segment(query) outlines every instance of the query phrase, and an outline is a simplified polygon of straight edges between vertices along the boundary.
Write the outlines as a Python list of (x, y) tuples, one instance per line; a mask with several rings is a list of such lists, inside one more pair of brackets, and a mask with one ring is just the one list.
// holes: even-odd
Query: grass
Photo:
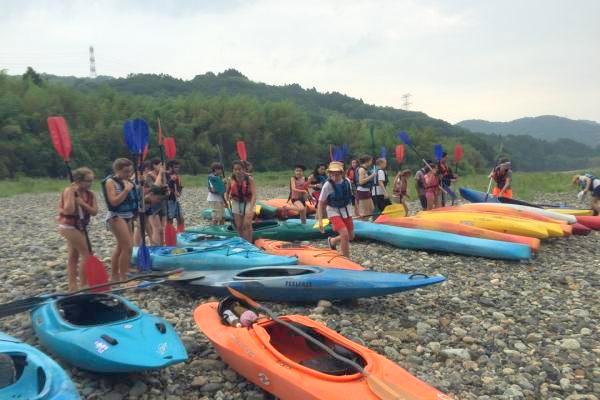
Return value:
[[(571, 184), (571, 178), (576, 172), (543, 172), (527, 173), (515, 172), (513, 176), (513, 187), (515, 199), (532, 200), (535, 193), (551, 193), (571, 191), (575, 194), (575, 189)], [(0, 181), (0, 197), (8, 197), (20, 194), (33, 193), (60, 192), (66, 185), (67, 181), (58, 179), (21, 177), (17, 179)], [(254, 174), (257, 187), (275, 187), (288, 188), (290, 172), (286, 171), (278, 172), (259, 172)], [(461, 176), (456, 186), (469, 187), (478, 190), (485, 191), (489, 181), (486, 174)], [(207, 175), (184, 175), (182, 179), (185, 187), (206, 187)], [(411, 184), (409, 193), (412, 199), (416, 199), (413, 185)], [(98, 180), (92, 189), (97, 192), (101, 189)], [(600, 176), (600, 170), (593, 171), (596, 176)]]

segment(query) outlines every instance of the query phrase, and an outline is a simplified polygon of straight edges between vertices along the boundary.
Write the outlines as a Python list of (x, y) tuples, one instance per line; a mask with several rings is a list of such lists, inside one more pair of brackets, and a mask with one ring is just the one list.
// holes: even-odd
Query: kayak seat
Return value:
[(306, 360), (300, 362), (300, 364), (308, 368), (330, 375), (341, 376), (346, 375), (350, 375), (356, 372), (349, 365), (334, 358), (328, 354), (326, 354), (321, 356)]
[(251, 279), (259, 277), (276, 277), (295, 276), (309, 274), (314, 273), (313, 270), (297, 268), (283, 269), (284, 268), (271, 269), (267, 267), (263, 267), (261, 268), (252, 269), (240, 273), (235, 276), (236, 279), (240, 279), (247, 278)]
[(88, 294), (70, 297), (57, 301), (57, 307), (63, 319), (73, 325), (88, 326), (98, 325), (116, 322), (132, 318), (137, 316), (137, 312), (131, 309), (124, 303), (115, 297), (102, 294)]

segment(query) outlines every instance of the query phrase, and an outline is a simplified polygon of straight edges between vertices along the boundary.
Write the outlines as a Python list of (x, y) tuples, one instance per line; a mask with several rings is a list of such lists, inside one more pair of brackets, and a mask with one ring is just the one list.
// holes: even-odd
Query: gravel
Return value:
[[(600, 231), (587, 236), (545, 240), (539, 255), (529, 264), (397, 249), (388, 245), (371, 242), (353, 242), (351, 249), (354, 260), (377, 271), (440, 273), (449, 278), (445, 284), (378, 299), (363, 299), (354, 303), (321, 302), (304, 306), (272, 304), (277, 312), (309, 315), (357, 342), (366, 345), (393, 360), (415, 375), (457, 399), (598, 399), (600, 390)], [(101, 375), (79, 370), (59, 360), (72, 377), (84, 399), (135, 399), (268, 399), (268, 395), (238, 375), (221, 361), (206, 338), (195, 326), (191, 313), (198, 304), (214, 299), (196, 298), (170, 287), (159, 287), (144, 291), (128, 292), (127, 296), (143, 308), (166, 317), (178, 331), (189, 353), (188, 362), (158, 371), (127, 375)], [(54, 219), (57, 201), (57, 194), (18, 195), (0, 199), (0, 221), (5, 230), (0, 256), (4, 264), (0, 274), (0, 302), (4, 303), (23, 296), (66, 289), (66, 249), (64, 241), (57, 232)], [(0, 319), (0, 330), (38, 346), (28, 317), (27, 313)], [(93, 220), (90, 229), (94, 250), (108, 265), (113, 239), (100, 217)], [(203, 223), (198, 212), (206, 206), (206, 189), (186, 189), (183, 200), (188, 226)], [(573, 193), (538, 196), (537, 201), (575, 203)], [(261, 188), (260, 198), (287, 196), (287, 189)], [(326, 242), (314, 242), (325, 248)]]

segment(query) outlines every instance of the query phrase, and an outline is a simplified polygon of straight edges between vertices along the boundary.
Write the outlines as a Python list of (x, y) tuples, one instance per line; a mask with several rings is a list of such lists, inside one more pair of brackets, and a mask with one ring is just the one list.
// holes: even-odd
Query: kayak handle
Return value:
[(410, 280), (414, 279), (418, 277), (421, 277), (425, 279), (429, 277), (428, 275), (421, 273), (414, 273), (416, 274), (411, 274), (409, 277)]

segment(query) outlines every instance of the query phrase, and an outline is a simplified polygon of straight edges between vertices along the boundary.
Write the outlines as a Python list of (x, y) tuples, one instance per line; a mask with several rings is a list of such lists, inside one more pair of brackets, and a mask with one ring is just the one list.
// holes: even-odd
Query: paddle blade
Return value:
[(163, 143), (165, 147), (165, 156), (167, 156), (167, 160), (171, 160), (175, 159), (175, 155), (177, 154), (177, 148), (175, 145), (175, 138), (173, 137), (168, 137), (164, 139)]
[(62, 116), (50, 116), (47, 120), (50, 135), (53, 146), (61, 158), (66, 162), (68, 162), (72, 151), (72, 146), (68, 128), (66, 121)]
[[(329, 219), (323, 217), (322, 222), (324, 228), (330, 224), (330, 223)], [(319, 229), (319, 225), (317, 221), (313, 226), (313, 229)]]
[(144, 148), (142, 156), (142, 161), (143, 161), (147, 158), (148, 152), (148, 146), (147, 144)]
[(333, 161), (333, 147), (330, 143), (329, 148), (329, 155), (330, 161)]
[(397, 144), (395, 148), (395, 157), (398, 164), (402, 164), (404, 160), (405, 154), (404, 144)]
[(342, 156), (344, 160), (348, 158), (349, 154), (349, 145), (347, 144), (342, 144)]
[(464, 151), (461, 145), (460, 144), (456, 144), (455, 146), (454, 153), (454, 161), (457, 165), (459, 163), (462, 158)]
[(226, 286), (227, 290), (231, 293), (231, 295), (237, 298), (238, 299), (243, 301), (251, 307), (257, 309), (261, 309), (262, 307), (255, 301), (249, 297), (242, 293), (228, 286)]
[(184, 223), (182, 223), (177, 225), (177, 232), (179, 233), (183, 233), (185, 231), (185, 227)]
[(240, 140), (236, 142), (236, 147), (237, 153), (241, 161), (247, 161), (247, 154), (245, 142), (241, 140)]
[(441, 144), (435, 144), (434, 147), (434, 153), (436, 161), (440, 161), (443, 156), (443, 152), (444, 152), (443, 148)]
[(161, 145), (163, 144), (163, 135), (160, 120), (160, 118), (157, 118), (158, 136), (158, 144)]
[(386, 147), (382, 146), (380, 150), (380, 158), (386, 159), (387, 153)]
[(260, 215), (262, 208), (262, 206), (258, 204), (256, 204), (255, 207), (255, 215)]
[(401, 131), (396, 134), (396, 135), (398, 139), (399, 139), (405, 144), (410, 146), (412, 143), (409, 136), (408, 135), (405, 131)]
[(142, 119), (136, 119), (134, 120), (127, 120), (124, 124), (123, 128), (124, 132), (124, 138), (130, 153), (135, 154), (142, 154), (144, 147), (148, 144), (149, 134), (148, 126), (146, 122)]
[(143, 245), (138, 248), (137, 259), (138, 270), (144, 272), (149, 271), (151, 267), (151, 258), (149, 250), (144, 244), (141, 244)]
[(367, 377), (367, 382), (370, 389), (379, 399), (384, 400), (420, 400), (422, 397), (414, 395), (406, 390), (394, 384), (389, 383), (378, 377), (374, 375), (370, 374)]
[[(86, 259), (84, 263), (84, 271), (87, 281), (88, 286), (92, 287), (100, 285), (104, 285), (109, 282), (109, 277), (107, 272), (102, 262), (94, 255), (90, 254)], [(89, 291), (94, 292), (104, 292), (108, 290), (110, 286), (101, 286), (96, 288), (93, 288)]]
[(172, 223), (167, 223), (165, 227), (164, 234), (165, 245), (168, 246), (176, 246), (176, 232), (175, 228)]
[(392, 216), (400, 216), (404, 217), (405, 215), (405, 209), (403, 205), (401, 204), (392, 204), (385, 207), (381, 214)]

